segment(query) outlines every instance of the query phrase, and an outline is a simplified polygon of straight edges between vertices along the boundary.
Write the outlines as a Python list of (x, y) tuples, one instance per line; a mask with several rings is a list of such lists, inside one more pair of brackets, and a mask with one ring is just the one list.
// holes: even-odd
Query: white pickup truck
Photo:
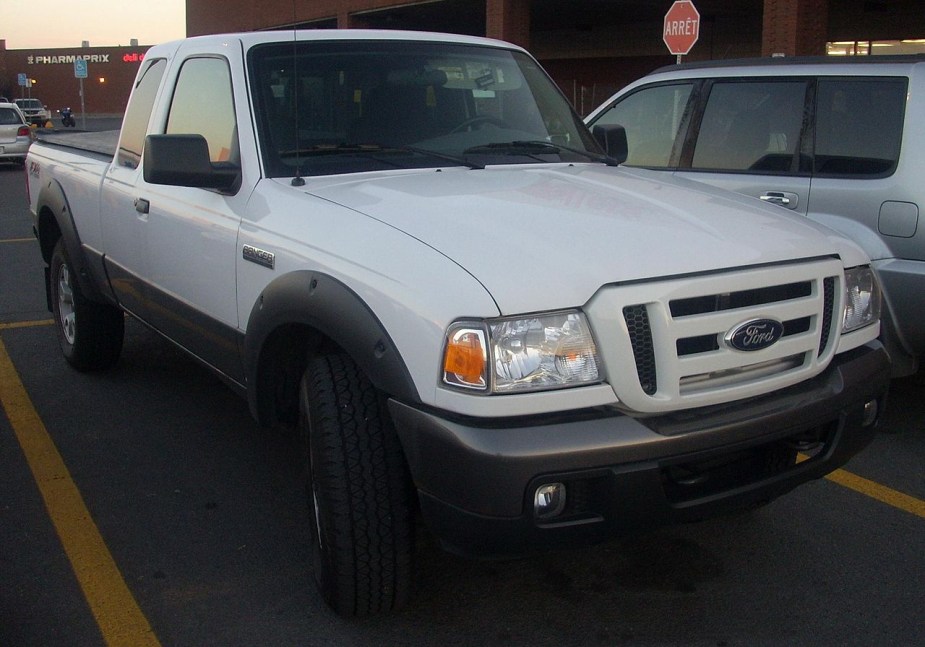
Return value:
[(651, 525), (697, 519), (764, 503), (843, 464), (872, 438), (888, 384), (890, 363), (878, 340), (880, 293), (865, 253), (835, 232), (731, 193), (618, 165), (626, 150), (623, 129), (611, 127), (590, 133), (534, 59), (515, 46), (492, 40), (447, 35), (351, 30), (238, 34), (188, 39), (151, 48), (139, 71), (120, 132), (108, 142), (93, 134), (46, 135), (30, 148), (27, 172), (34, 227), (46, 263), (48, 300), (65, 357), (78, 370), (106, 369), (120, 356), (126, 312), (187, 351), (247, 397), (254, 417), (263, 425), (299, 429), (303, 442), (313, 536), (314, 576), (326, 601), (341, 614), (362, 615), (396, 608), (409, 597), (415, 524), (422, 521), (448, 550), (486, 558), (603, 539)]

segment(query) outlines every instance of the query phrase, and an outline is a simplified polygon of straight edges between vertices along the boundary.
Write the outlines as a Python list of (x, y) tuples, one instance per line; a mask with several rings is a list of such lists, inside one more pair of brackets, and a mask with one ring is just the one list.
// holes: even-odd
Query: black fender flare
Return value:
[(262, 350), (273, 332), (287, 326), (302, 325), (309, 327), (335, 343), (359, 365), (378, 389), (403, 401), (420, 402), (420, 398), (409, 371), (390, 336), (375, 314), (357, 293), (341, 281), (326, 274), (307, 270), (297, 270), (276, 278), (262, 292), (251, 310), (244, 341), (244, 364), (249, 406), (254, 417), (261, 423), (271, 419), (273, 410), (272, 396), (261, 384), (266, 367), (261, 367)]
[[(58, 230), (64, 242), (67, 255), (82, 293), (87, 299), (97, 302), (114, 303), (114, 299), (106, 297), (93, 278), (95, 274), (84, 252), (79, 234), (67, 199), (63, 188), (57, 180), (51, 179), (44, 184), (39, 192), (37, 203), (36, 235), (40, 244), (42, 256), (46, 265), (50, 265), (51, 257), (57, 240), (48, 229), (50, 225), (40, 214), (47, 209), (52, 214)], [(46, 291), (49, 283), (46, 279)]]

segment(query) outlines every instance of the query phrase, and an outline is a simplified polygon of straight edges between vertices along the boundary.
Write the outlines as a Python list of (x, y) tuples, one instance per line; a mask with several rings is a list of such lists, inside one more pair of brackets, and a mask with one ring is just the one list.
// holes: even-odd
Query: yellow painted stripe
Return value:
[(36, 240), (33, 236), (33, 238), (22, 238), (4, 239), (0, 239), (0, 243), (17, 243), (32, 242), (36, 242)]
[[(844, 487), (865, 495), (888, 505), (920, 517), (925, 518), (925, 501), (856, 475), (842, 469), (838, 469), (828, 474), (825, 478)], [(797, 458), (798, 463), (810, 459), (807, 455), (800, 453)]]
[(0, 323), (0, 330), (4, 330), (52, 325), (55, 321), (52, 319), (48, 319), (46, 320), (40, 320), (20, 322)]
[(151, 627), (128, 588), (59, 453), (31, 402), (3, 343), (0, 338), (0, 402), (18, 439), (42, 496), (47, 510), (86, 599), (107, 645), (111, 647), (154, 647), (160, 644)]
[(825, 477), (840, 485), (870, 497), (883, 503), (915, 515), (921, 518), (925, 518), (925, 501), (916, 498), (841, 469), (837, 469)]

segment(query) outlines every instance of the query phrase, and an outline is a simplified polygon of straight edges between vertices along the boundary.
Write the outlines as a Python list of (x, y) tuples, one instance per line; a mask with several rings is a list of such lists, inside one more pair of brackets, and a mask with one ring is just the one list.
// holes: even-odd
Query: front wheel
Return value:
[(121, 310), (112, 306), (91, 301), (83, 295), (64, 246), (63, 239), (59, 239), (52, 254), (50, 269), (50, 289), (57, 335), (64, 357), (75, 368), (82, 371), (98, 370), (110, 367), (118, 360), (122, 347), (124, 335), (124, 316)]
[(311, 359), (300, 385), (300, 429), (305, 456), (314, 577), (324, 600), (338, 613), (345, 616), (362, 616), (400, 608), (407, 600), (411, 587), (412, 525), (412, 490), (402, 450), (382, 396), (356, 364), (345, 354), (332, 354)]

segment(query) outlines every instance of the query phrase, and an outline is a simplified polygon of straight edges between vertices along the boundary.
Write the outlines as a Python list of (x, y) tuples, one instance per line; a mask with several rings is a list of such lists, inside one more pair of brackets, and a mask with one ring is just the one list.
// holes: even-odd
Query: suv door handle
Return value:
[(759, 196), (760, 200), (790, 209), (796, 209), (799, 199), (797, 194), (788, 192), (768, 191), (764, 194)]
[(138, 213), (143, 214), (148, 214), (149, 212), (150, 204), (148, 200), (140, 198), (136, 198), (134, 202), (135, 209)]

